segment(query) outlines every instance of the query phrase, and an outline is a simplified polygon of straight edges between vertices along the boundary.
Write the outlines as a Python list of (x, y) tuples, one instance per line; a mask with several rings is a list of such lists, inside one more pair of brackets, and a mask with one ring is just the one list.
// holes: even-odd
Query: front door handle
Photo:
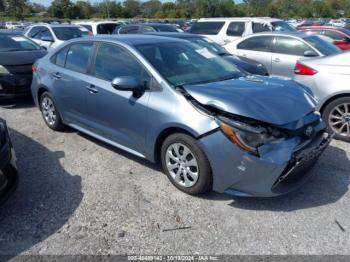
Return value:
[(276, 58), (272, 61), (275, 62), (280, 62), (280, 59), (278, 58)]
[(53, 74), (53, 77), (56, 79), (61, 79), (62, 77), (59, 72), (57, 72)]
[(87, 85), (86, 88), (89, 92), (93, 94), (98, 93), (98, 89), (96, 89), (94, 85)]

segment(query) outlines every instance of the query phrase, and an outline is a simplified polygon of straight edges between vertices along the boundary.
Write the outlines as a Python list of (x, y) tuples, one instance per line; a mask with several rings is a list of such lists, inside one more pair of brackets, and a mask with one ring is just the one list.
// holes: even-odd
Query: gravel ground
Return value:
[(64, 132), (54, 132), (45, 126), (40, 114), (29, 99), (1, 102), (0, 116), (7, 120), (17, 155), (20, 174), (19, 188), (0, 209), (0, 253), (15, 256), (21, 254), (267, 254), (350, 254), (350, 194), (348, 190), (350, 178), (350, 144), (333, 141), (313, 170), (315, 176), (298, 191), (282, 197), (262, 199), (233, 197), (222, 194), (211, 193), (201, 197), (188, 196), (174, 188), (157, 166), (69, 129)]

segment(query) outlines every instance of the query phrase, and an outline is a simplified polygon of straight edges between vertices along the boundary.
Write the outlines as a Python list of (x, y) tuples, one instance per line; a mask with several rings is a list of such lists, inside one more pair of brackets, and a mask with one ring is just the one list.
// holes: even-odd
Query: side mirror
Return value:
[(53, 37), (45, 36), (46, 37), (41, 37), (41, 40), (47, 42), (54, 42), (54, 41)]
[(114, 88), (121, 91), (131, 91), (133, 92), (133, 96), (138, 98), (139, 97), (143, 94), (144, 91), (142, 87), (134, 77), (128, 76), (125, 76), (121, 77), (117, 77), (113, 79), (111, 85), (112, 83), (113, 88)]
[(304, 57), (317, 57), (318, 55), (315, 51), (309, 50), (308, 50), (304, 52)]

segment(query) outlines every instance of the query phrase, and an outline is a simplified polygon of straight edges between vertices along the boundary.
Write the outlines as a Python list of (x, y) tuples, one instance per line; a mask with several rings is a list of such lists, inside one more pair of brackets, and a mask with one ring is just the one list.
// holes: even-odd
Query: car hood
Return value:
[(46, 51), (44, 50), (32, 50), (30, 51), (22, 51), (4, 52), (0, 52), (0, 65), (9, 66), (23, 65), (28, 64), (32, 64), (38, 59), (46, 55)]
[(201, 104), (214, 107), (226, 112), (281, 126), (298, 120), (314, 110), (316, 104), (314, 98), (299, 85), (291, 80), (285, 80), (276, 78), (255, 76), (247, 76), (247, 77), (210, 83), (183, 86), (188, 93)]

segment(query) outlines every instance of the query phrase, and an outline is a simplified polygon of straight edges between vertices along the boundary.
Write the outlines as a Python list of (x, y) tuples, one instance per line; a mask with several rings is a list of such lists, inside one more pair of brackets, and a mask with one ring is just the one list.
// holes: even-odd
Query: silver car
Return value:
[(339, 48), (315, 35), (308, 35), (304, 33), (294, 32), (265, 32), (244, 37), (237, 41), (224, 46), (232, 54), (249, 58), (264, 64), (271, 76), (279, 76), (292, 78), (294, 74), (294, 66), (298, 60), (331, 55), (343, 52)]
[(272, 196), (289, 192), (302, 184), (310, 176), (307, 170), (311, 168), (330, 141), (321, 118), (315, 110), (315, 102), (312, 96), (293, 81), (246, 75), (220, 56), (188, 41), (165, 37), (138, 35), (127, 35), (74, 40), (67, 42), (36, 63), (33, 68), (34, 76), (31, 90), (35, 101), (42, 113), (44, 121), (51, 129), (60, 130), (66, 125), (140, 157), (155, 162), (161, 162), (165, 173), (176, 187), (189, 194), (197, 194), (211, 190), (244, 196)]
[(295, 70), (294, 80), (310, 88), (318, 102), (317, 110), (321, 112), (325, 123), (327, 124), (329, 130), (335, 132), (335, 138), (350, 142), (350, 89), (349, 85), (350, 81), (350, 53), (345, 51), (344, 53), (327, 57), (305, 60), (297, 63)]

